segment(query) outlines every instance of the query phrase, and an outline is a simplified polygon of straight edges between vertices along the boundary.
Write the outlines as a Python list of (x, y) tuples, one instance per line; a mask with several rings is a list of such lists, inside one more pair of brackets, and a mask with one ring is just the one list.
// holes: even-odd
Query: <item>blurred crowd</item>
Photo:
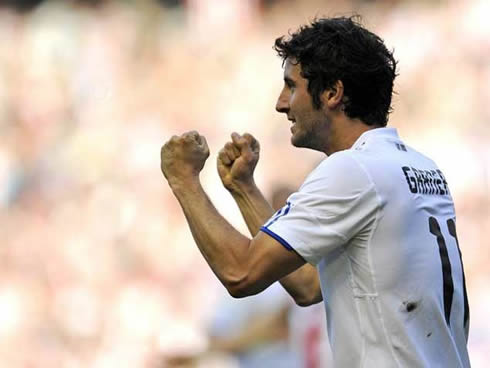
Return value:
[[(101, 368), (193, 366), (238, 367), (232, 349), (207, 360), (174, 358), (200, 356), (214, 346), (212, 322), (221, 309), (218, 302), (224, 291), (198, 252), (179, 207), (159, 170), (159, 148), (172, 135), (196, 128), (207, 137), (212, 153), (202, 174), (203, 184), (219, 210), (243, 233), (247, 230), (231, 197), (222, 189), (215, 167), (216, 154), (233, 131), (253, 133), (261, 143), (262, 153), (256, 180), (268, 196), (281, 184), (296, 188), (323, 156), (290, 147), (288, 122), (273, 109), (282, 84), (281, 61), (272, 50), (273, 40), (316, 16), (362, 14), (366, 26), (382, 36), (400, 62), (391, 124), (409, 144), (435, 158), (447, 176), (457, 208), (458, 235), (463, 255), (471, 312), (469, 348), (473, 367), (484, 367), (490, 356), (490, 242), (484, 234), (490, 226), (490, 60), (490, 3), (485, 0), (405, 0), (367, 1), (343, 0), (332, 3), (318, 0), (194, 0), (180, 1), (128, 0), (87, 1), (49, 0), (19, 7), (20, 2), (0, 1), (0, 248), (0, 367)], [(276, 337), (294, 350), (298, 343), (287, 333)], [(286, 171), (280, 163), (289, 163)]]

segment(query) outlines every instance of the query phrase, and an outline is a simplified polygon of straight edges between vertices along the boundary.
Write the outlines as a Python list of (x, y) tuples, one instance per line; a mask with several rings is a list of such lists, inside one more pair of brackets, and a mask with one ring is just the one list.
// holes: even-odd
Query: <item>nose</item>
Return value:
[(286, 92), (285, 87), (281, 92), (276, 103), (276, 111), (282, 113), (288, 113), (289, 111), (289, 98), (287, 93)]

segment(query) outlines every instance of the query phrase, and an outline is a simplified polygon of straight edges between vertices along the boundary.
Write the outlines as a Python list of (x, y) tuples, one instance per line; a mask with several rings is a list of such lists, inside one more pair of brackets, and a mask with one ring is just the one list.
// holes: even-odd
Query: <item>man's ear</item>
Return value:
[(341, 80), (337, 80), (332, 87), (328, 88), (322, 93), (321, 98), (323, 106), (327, 107), (332, 110), (337, 108), (341, 106), (344, 96), (344, 88), (343, 84)]

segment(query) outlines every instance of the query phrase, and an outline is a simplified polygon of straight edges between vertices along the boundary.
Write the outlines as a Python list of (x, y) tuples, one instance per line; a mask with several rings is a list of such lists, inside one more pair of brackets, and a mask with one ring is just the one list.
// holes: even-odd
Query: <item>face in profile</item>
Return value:
[(300, 64), (288, 58), (285, 63), (284, 74), (284, 86), (277, 101), (276, 110), (287, 115), (288, 120), (292, 122), (291, 131), (292, 135), (291, 142), (295, 147), (303, 147), (323, 151), (326, 143), (325, 135), (328, 131), (329, 121), (322, 108), (316, 109), (313, 105), (312, 97), (308, 91), (308, 80), (301, 75), (301, 68)]

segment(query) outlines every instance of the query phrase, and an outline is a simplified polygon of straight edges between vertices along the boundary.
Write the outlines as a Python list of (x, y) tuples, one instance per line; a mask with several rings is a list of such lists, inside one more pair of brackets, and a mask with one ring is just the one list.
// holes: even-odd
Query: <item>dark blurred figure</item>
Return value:
[(72, 0), (72, 2), (75, 6), (96, 9), (100, 7), (101, 7), (110, 1), (111, 0)]
[(27, 12), (33, 9), (44, 1), (45, 0), (0, 0), (0, 8), (7, 7), (5, 8), (10, 8), (20, 13)]
[(159, 3), (165, 7), (168, 8), (172, 8), (179, 7), (184, 5), (184, 0), (158, 0), (158, 4)]

